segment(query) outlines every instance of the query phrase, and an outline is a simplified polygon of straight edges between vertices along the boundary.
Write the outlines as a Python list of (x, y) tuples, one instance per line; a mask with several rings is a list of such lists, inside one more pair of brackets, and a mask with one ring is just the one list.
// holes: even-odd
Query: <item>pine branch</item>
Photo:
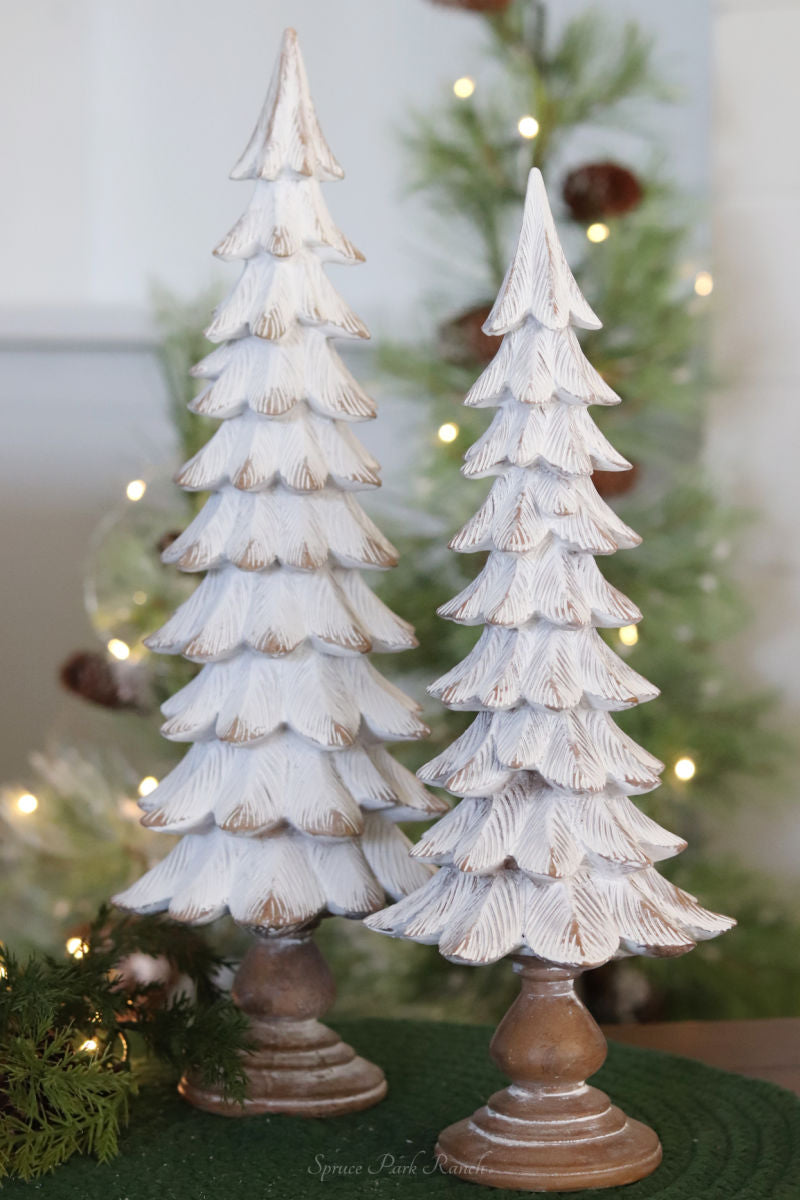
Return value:
[(481, 242), (490, 279), (498, 284), (504, 275), (504, 214), (521, 199), (524, 183), (517, 170), (509, 170), (509, 157), (515, 141), (509, 134), (506, 115), (499, 105), (485, 105), (482, 109), (456, 101), (451, 102), (445, 113), (434, 118), (419, 113), (413, 118), (404, 140), (415, 168), (409, 184), (412, 191), (426, 191), (433, 205), (449, 220), (469, 223)]
[[(0, 1174), (29, 1179), (45, 1173), (75, 1154), (90, 1154), (105, 1162), (116, 1154), (119, 1132), (128, 1119), (129, 1101), (138, 1088), (127, 1043), (132, 1038), (175, 1075), (190, 1069), (233, 1101), (243, 1100), (245, 1080), (241, 1056), (248, 1047), (247, 1021), (216, 980), (226, 964), (195, 931), (157, 918), (114, 917), (104, 907), (90, 929), (82, 957), (57, 960), (49, 956), (31, 957), (23, 966), (8, 949), (0, 957), (0, 1090)], [(160, 985), (132, 985), (120, 967), (134, 953), (166, 958), (190, 989), (166, 998)]]
[(159, 344), (159, 357), (168, 395), (171, 419), (178, 433), (182, 460), (189, 458), (197, 452), (217, 427), (218, 422), (191, 413), (187, 407), (198, 389), (188, 371), (214, 348), (202, 331), (220, 297), (218, 288), (209, 288), (191, 302), (183, 301), (165, 288), (154, 289), (153, 304), (156, 321), (161, 332)]

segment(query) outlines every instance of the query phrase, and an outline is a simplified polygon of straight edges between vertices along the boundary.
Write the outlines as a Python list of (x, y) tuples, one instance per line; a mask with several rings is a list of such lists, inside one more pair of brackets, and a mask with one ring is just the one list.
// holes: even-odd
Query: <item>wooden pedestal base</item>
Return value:
[(280, 1112), (310, 1117), (331, 1116), (368, 1108), (385, 1097), (387, 1086), (382, 1070), (359, 1056), (336, 1033), (317, 1020), (332, 1004), (336, 988), (326, 963), (310, 936), (290, 938), (258, 938), (245, 956), (232, 987), (234, 1000), (250, 1019), (254, 1049), (246, 1055), (247, 1093), (244, 1107), (227, 1100), (186, 1075), (179, 1085), (180, 1094), (196, 1107), (227, 1117)]
[(627, 1118), (600, 1090), (586, 1086), (585, 1079), (599, 1069), (607, 1055), (604, 1036), (574, 992), (575, 971), (544, 966), (533, 959), (520, 956), (514, 959), (523, 989), (495, 1033), (490, 1050), (493, 1060), (513, 1081), (510, 1087), (493, 1095), (483, 1109), (442, 1131), (436, 1149), (440, 1167), (461, 1177), (488, 1186), (537, 1191), (563, 1191), (629, 1184), (651, 1173), (662, 1159), (659, 1137), (645, 1125)]

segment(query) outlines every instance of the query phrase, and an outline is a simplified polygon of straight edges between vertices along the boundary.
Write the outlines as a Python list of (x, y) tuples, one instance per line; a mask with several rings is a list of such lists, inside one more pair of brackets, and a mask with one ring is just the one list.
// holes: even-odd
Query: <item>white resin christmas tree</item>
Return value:
[[(202, 510), (162, 557), (187, 572), (208, 572), (189, 600), (148, 642), (151, 649), (203, 664), (198, 676), (164, 705), (166, 738), (193, 744), (181, 762), (144, 801), (144, 825), (182, 838), (162, 862), (115, 900), (137, 913), (161, 912), (193, 925), (226, 915), (261, 936), (246, 959), (237, 984), (238, 1000), (253, 1019), (261, 1049), (250, 1065), (249, 1111), (337, 1112), (370, 1104), (386, 1091), (382, 1075), (314, 1021), (332, 999), (330, 979), (308, 935), (321, 917), (336, 914), (358, 919), (419, 886), (432, 869), (408, 857), (410, 844), (396, 822), (425, 818), (446, 808), (389, 755), (383, 743), (426, 736), (418, 705), (380, 675), (368, 660), (369, 651), (396, 652), (415, 646), (412, 629), (374, 595), (359, 572), (393, 566), (397, 554), (358, 504), (357, 493), (379, 486), (378, 464), (353, 435), (353, 424), (373, 417), (374, 406), (333, 349), (330, 338), (367, 338), (366, 328), (332, 287), (323, 265), (359, 263), (363, 257), (334, 225), (319, 185), (344, 175), (319, 129), (296, 36), (289, 29), (260, 120), (231, 177), (256, 182), (249, 207), (214, 253), (245, 264), (241, 277), (205, 332), (218, 347), (193, 370), (207, 384), (193, 402), (193, 411), (222, 420), (219, 430), (177, 476), (182, 488), (212, 493)], [(186, 1094), (203, 1107), (227, 1112), (224, 1102), (184, 1081)], [(316, 1051), (315, 1070), (301, 1069)], [(285, 1003), (289, 976), (294, 998)]]
[[(563, 254), (539, 171), (530, 175), (520, 240), (484, 332), (504, 336), (497, 355), (466, 397), (466, 405), (498, 409), (490, 428), (466, 454), (465, 476), (496, 476), (484, 505), (450, 542), (460, 552), (489, 552), (485, 565), (473, 583), (439, 612), (450, 620), (485, 627), (472, 653), (430, 689), (450, 708), (478, 711), (470, 728), (419, 774), (463, 799), (414, 846), (413, 856), (442, 868), (416, 892), (368, 920), (371, 929), (434, 944), (454, 963), (486, 964), (511, 954), (523, 978), (523, 993), (497, 1034), (493, 1053), (516, 1084), (473, 1118), (444, 1132), (439, 1145), (447, 1165), (457, 1171), (481, 1162), (477, 1180), (502, 1186), (552, 1189), (622, 1183), (652, 1171), (661, 1156), (654, 1133), (626, 1119), (583, 1080), (603, 1062), (590, 1052), (599, 1034), (572, 991), (574, 976), (621, 954), (678, 955), (733, 925), (663, 878), (652, 864), (679, 852), (686, 844), (648, 818), (628, 798), (657, 787), (662, 764), (618, 729), (611, 714), (655, 697), (658, 691), (611, 650), (597, 628), (618, 628), (640, 620), (640, 611), (601, 575), (594, 557), (637, 545), (640, 540), (600, 498), (591, 480), (593, 470), (626, 470), (629, 466), (594, 425), (587, 406), (619, 401), (581, 352), (573, 327), (598, 328), (599, 322), (578, 289)], [(578, 1012), (584, 1024), (585, 1055), (566, 1062), (554, 1048), (573, 1036)], [(557, 1082), (561, 1092), (557, 1105), (548, 1096)]]

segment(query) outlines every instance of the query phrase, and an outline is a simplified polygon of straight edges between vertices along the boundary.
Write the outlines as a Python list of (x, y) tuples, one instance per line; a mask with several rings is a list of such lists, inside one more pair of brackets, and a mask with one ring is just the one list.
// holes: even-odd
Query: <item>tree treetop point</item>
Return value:
[(342, 179), (344, 172), (329, 147), (319, 125), (311, 96), (308, 78), (296, 31), (292, 27), (285, 29), (279, 57), (259, 119), (247, 146), (231, 172), (231, 179), (273, 180), (286, 172), (326, 181)]
[(570, 325), (591, 329), (600, 329), (601, 323), (583, 296), (567, 263), (552, 214), (541, 172), (534, 167), (529, 174), (521, 229), (515, 251), (496, 301), (482, 329), (489, 335), (503, 335), (519, 327), (530, 315), (548, 329), (563, 329)]

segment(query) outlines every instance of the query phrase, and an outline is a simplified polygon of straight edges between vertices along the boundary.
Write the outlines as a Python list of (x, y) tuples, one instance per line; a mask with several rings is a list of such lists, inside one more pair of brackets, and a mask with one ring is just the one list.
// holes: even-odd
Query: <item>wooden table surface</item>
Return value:
[(603, 1028), (608, 1039), (642, 1047), (662, 1050), (699, 1060), (712, 1066), (767, 1080), (800, 1094), (800, 1018), (672, 1022), (666, 1023), (609, 1025)]

